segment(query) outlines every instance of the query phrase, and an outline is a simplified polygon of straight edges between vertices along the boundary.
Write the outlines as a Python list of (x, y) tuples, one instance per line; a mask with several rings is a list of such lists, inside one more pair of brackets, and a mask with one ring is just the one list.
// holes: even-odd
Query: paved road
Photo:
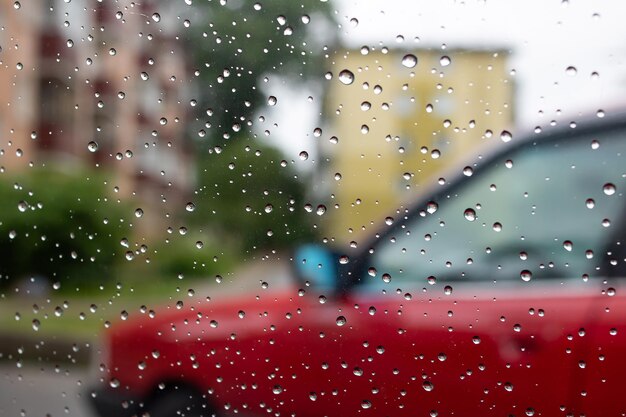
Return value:
[(92, 417), (93, 415), (86, 402), (84, 391), (84, 387), (88, 380), (86, 368), (71, 368), (63, 367), (55, 368), (50, 365), (37, 366), (33, 365), (24, 365), (21, 369), (9, 362), (0, 365), (0, 416), (13, 417), (58, 417)]

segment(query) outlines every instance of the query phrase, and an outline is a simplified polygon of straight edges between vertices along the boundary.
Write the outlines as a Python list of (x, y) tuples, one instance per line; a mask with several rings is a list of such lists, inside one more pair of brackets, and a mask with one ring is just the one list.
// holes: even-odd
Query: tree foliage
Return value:
[[(278, 248), (290, 245), (297, 241), (312, 238), (313, 230), (302, 207), (306, 188), (305, 181), (289, 168), (281, 166), (282, 155), (278, 150), (249, 139), (254, 135), (249, 131), (253, 115), (269, 100), (260, 87), (265, 77), (276, 75), (302, 84), (314, 79), (322, 79), (324, 68), (322, 64), (323, 43), (335, 42), (335, 31), (326, 29), (333, 27), (331, 5), (325, 1), (304, 2), (288, 0), (253, 2), (235, 0), (217, 1), (194, 2), (190, 36), (194, 47), (193, 58), (198, 77), (196, 96), (200, 111), (196, 120), (202, 124), (193, 134), (200, 132), (198, 159), (198, 208), (191, 216), (197, 225), (206, 226), (217, 233), (220, 238), (248, 251), (257, 248)], [(207, 152), (207, 149), (221, 149), (221, 152)]]
[(263, 96), (259, 85), (262, 78), (270, 74), (305, 82), (315, 74), (320, 75), (323, 69), (321, 41), (334, 42), (334, 32), (325, 30), (332, 22), (330, 3), (323, 1), (304, 2), (288, 0), (278, 0), (261, 2), (231, 1), (207, 1), (194, 4), (194, 11), (191, 35), (194, 48), (193, 59), (199, 74), (199, 88), (197, 92), (204, 122), (208, 124), (210, 131), (205, 131), (209, 137), (220, 137), (233, 131), (233, 126), (243, 126), (267, 98)]
[(231, 142), (220, 151), (205, 158), (200, 180), (202, 186), (197, 195), (197, 208), (192, 215), (196, 222), (207, 225), (224, 237), (225, 241), (242, 241), (244, 251), (266, 247), (279, 248), (313, 237), (312, 229), (303, 207), (304, 187), (291, 168), (286, 163), (281, 161), (281, 155), (276, 149), (256, 144), (250, 145), (242, 141)]
[(124, 210), (116, 203), (107, 198), (102, 179), (98, 176), (81, 173), (70, 174), (62, 171), (46, 168), (23, 173), (16, 179), (0, 178), (0, 187), (0, 286), (5, 286), (11, 282), (36, 276), (42, 276), (51, 281), (71, 286), (86, 287), (101, 283), (115, 276), (113, 269), (116, 260), (125, 256), (119, 241), (129, 232), (123, 218)]

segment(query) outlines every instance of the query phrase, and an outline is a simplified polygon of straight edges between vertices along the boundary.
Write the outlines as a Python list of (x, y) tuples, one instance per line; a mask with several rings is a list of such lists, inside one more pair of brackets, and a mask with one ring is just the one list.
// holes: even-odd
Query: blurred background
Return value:
[[(230, 282), (236, 289), (253, 288), (277, 273), (274, 265), (288, 260), (290, 248), (301, 242), (326, 242), (343, 251), (350, 251), (424, 191), (446, 179), (443, 174), (473, 154), (549, 125), (574, 123), (581, 116), (601, 117), (621, 105), (626, 88), (623, 6), (611, 2), (544, 1), (430, 1), (412, 2), (290, 1), (252, 2), (232, 0), (209, 1), (1, 0), (0, 5), (0, 373), (0, 415), (85, 415), (79, 392), (97, 335), (114, 320), (149, 310), (159, 303), (203, 296)], [(33, 392), (51, 400), (40, 405), (27, 402)]]

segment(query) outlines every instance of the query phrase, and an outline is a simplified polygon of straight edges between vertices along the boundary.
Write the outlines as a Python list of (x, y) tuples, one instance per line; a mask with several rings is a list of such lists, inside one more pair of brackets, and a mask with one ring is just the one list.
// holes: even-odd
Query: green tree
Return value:
[(317, 74), (321, 80), (323, 68), (322, 56), (323, 48), (320, 42), (335, 43), (335, 31), (327, 29), (333, 26), (330, 3), (323, 1), (302, 2), (289, 0), (276, 0), (256, 3), (242, 0), (214, 1), (194, 3), (193, 14), (190, 18), (191, 22), (190, 42), (195, 46), (192, 55), (198, 74), (198, 100), (203, 113), (198, 120), (203, 122), (204, 135), (215, 140), (233, 133), (233, 127), (244, 126), (261, 104), (267, 101), (259, 87), (261, 78), (274, 73), (302, 84)]
[(190, 215), (195, 221), (206, 225), (223, 237), (225, 242), (242, 243), (242, 249), (247, 251), (264, 247), (279, 248), (313, 237), (312, 229), (303, 208), (304, 190), (302, 183), (290, 167), (282, 161), (280, 153), (274, 148), (259, 145), (255, 143), (251, 146), (241, 140), (227, 144), (221, 152), (210, 155), (205, 159), (200, 171), (200, 181), (202, 188), (197, 191), (197, 208)]
[(64, 290), (93, 287), (115, 277), (114, 268), (116, 260), (124, 257), (124, 248), (120, 246), (120, 241), (129, 231), (123, 219), (124, 208), (107, 198), (102, 176), (86, 172), (70, 174), (59, 170), (47, 168), (23, 173), (17, 179), (0, 178), (0, 286), (4, 287), (10, 283), (35, 276), (42, 276), (53, 282), (59, 283)]
[[(193, 14), (190, 18), (190, 41), (195, 47), (192, 54), (198, 77), (196, 95), (198, 115), (191, 134), (198, 138), (198, 181), (201, 187), (196, 196), (198, 209), (191, 216), (197, 225), (207, 226), (223, 240), (248, 251), (257, 248), (281, 248), (300, 240), (312, 238), (313, 230), (303, 208), (306, 184), (291, 168), (281, 166), (281, 152), (250, 139), (253, 135), (249, 130), (253, 115), (269, 101), (261, 88), (265, 77), (276, 75), (289, 82), (300, 84), (323, 79), (323, 43), (334, 44), (336, 35), (330, 3), (325, 1), (303, 2), (288, 0), (256, 2), (229, 0), (194, 3)], [(207, 152), (207, 149), (221, 149), (221, 152)]]

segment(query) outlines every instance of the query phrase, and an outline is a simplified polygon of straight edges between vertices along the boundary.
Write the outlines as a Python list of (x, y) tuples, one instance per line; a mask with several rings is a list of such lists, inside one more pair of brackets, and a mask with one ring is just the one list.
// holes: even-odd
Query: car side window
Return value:
[(389, 282), (405, 285), (432, 283), (442, 280), (516, 280), (520, 282), (546, 278), (579, 278), (585, 274), (592, 276), (603, 273), (600, 266), (610, 241), (622, 227), (624, 215), (622, 192), (616, 185), (623, 183), (626, 170), (626, 142), (624, 132), (610, 132), (599, 136), (567, 137), (542, 143), (529, 143), (506, 155), (496, 158), (445, 193), (434, 199), (437, 209), (431, 203), (429, 210), (416, 213), (380, 241), (369, 261), (365, 279), (366, 287), (376, 288)]

